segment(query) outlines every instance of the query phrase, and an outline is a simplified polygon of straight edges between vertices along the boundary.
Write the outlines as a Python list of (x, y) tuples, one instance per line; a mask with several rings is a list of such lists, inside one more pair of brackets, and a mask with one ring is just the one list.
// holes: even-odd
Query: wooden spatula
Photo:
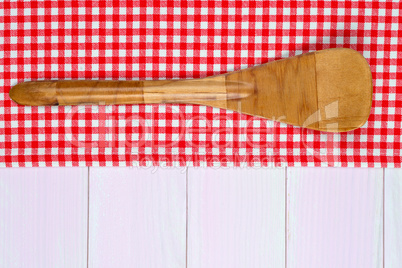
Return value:
[(34, 106), (53, 105), (68, 105), (91, 104), (101, 105), (118, 104), (135, 104), (182, 103), (203, 105), (226, 109), (302, 127), (323, 131), (335, 132), (350, 131), (361, 126), (367, 121), (370, 111), (372, 100), (372, 79), (370, 69), (365, 59), (356, 51), (344, 48), (338, 48), (319, 51), (269, 63), (230, 73), (199, 79), (147, 81), (107, 81), (79, 80), (23, 82), (13, 87), (8, 94), (17, 104)]

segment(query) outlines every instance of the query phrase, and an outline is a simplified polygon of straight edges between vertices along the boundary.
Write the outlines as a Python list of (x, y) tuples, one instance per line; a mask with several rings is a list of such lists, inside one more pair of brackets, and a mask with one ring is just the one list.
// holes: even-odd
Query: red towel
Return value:
[[(0, 7), (0, 166), (96, 166), (163, 165), (254, 166), (341, 166), (364, 167), (401, 167), (402, 47), (402, 2), (396, 1), (257, 1), (57, 1), (1, 1)], [(347, 133), (333, 134), (303, 129), (209, 107), (185, 105), (149, 105), (50, 107), (25, 107), (17, 105), (7, 96), (11, 86), (23, 81), (50, 79), (157, 79), (198, 78), (240, 69), (306, 52), (335, 47), (353, 48), (364, 55), (372, 69), (374, 86), (373, 105), (368, 122), (361, 128)]]

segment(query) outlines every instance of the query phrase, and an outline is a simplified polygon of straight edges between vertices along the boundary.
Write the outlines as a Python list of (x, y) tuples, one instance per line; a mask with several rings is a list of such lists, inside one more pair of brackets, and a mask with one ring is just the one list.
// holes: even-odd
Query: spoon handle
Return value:
[[(40, 106), (49, 105), (69, 105), (92, 104), (96, 105), (123, 104), (145, 104), (176, 103), (207, 104), (207, 102), (213, 102), (215, 107), (220, 106), (218, 102), (224, 102), (228, 100), (239, 99), (244, 98), (252, 94), (252, 86), (245, 83), (234, 81), (226, 81), (226, 75), (221, 75), (200, 79), (174, 80), (144, 81), (79, 80), (37, 81), (20, 83), (11, 89), (10, 93), (10, 97), (16, 102), (23, 105)], [(230, 88), (236, 88), (233, 92)], [(244, 90), (237, 90), (240, 87)]]

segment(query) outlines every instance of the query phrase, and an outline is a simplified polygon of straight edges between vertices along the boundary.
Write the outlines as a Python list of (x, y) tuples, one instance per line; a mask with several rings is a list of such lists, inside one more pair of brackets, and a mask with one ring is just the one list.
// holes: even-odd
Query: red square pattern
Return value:
[[(402, 65), (402, 3), (397, 1), (241, 1), (59, 1), (1, 1), (0, 7), (0, 166), (7, 166), (268, 166), (401, 167)], [(339, 134), (321, 133), (210, 107), (185, 105), (144, 105), (53, 107), (22, 107), (12, 102), (7, 94), (12, 86), (21, 81), (52, 79), (159, 79), (198, 78), (239, 69), (311, 51), (334, 47), (347, 47), (357, 50), (365, 56), (372, 70), (374, 87), (373, 106), (368, 122), (361, 128), (351, 132)]]

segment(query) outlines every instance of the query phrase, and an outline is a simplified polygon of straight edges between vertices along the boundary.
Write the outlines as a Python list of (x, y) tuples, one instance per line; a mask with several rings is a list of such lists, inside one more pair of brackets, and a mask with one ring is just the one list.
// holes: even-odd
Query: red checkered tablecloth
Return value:
[[(234, 166), (341, 166), (364, 167), (401, 167), (402, 73), (402, 5), (400, 1), (192, 1), (4, 1), (0, 2), (0, 166), (114, 166), (147, 165)], [(11, 86), (23, 81), (50, 79), (157, 79), (198, 78), (240, 69), (307, 52), (334, 47), (354, 48), (365, 56), (372, 70), (374, 87), (373, 106), (368, 122), (361, 128), (347, 133), (333, 134), (303, 129), (215, 108), (187, 105), (133, 105), (111, 106), (23, 107), (12, 102), (8, 95)]]

